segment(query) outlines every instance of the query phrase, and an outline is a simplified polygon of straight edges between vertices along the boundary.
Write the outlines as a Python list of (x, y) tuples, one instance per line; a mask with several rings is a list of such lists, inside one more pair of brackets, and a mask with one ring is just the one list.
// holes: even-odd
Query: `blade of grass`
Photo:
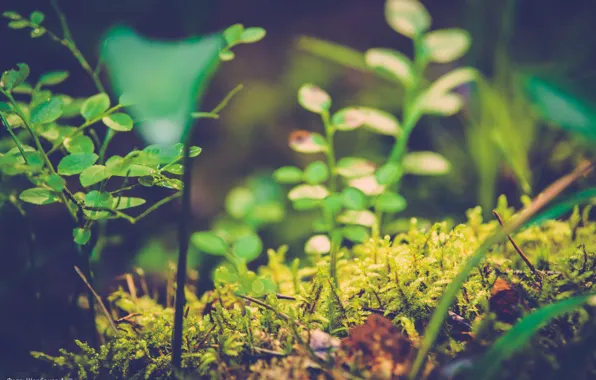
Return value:
[(596, 199), (596, 188), (589, 188), (565, 198), (560, 202), (550, 207), (545, 211), (534, 218), (527, 224), (532, 225), (539, 225), (548, 220), (554, 219), (559, 217), (572, 209), (577, 205), (588, 202), (593, 199)]
[(593, 170), (593, 163), (587, 162), (578, 167), (571, 173), (557, 180), (536, 197), (532, 203), (523, 210), (501, 229), (484, 241), (476, 250), (468, 260), (458, 274), (448, 286), (443, 295), (431, 318), (426, 330), (411, 370), (409, 374), (409, 379), (417, 379), (426, 361), (431, 348), (434, 343), (447, 316), (449, 308), (455, 299), (460, 289), (467, 279), (470, 272), (480, 263), (491, 246), (502, 241), (510, 234), (526, 223), (534, 215), (559, 194), (570, 185)]
[(467, 379), (479, 379), (490, 380), (496, 375), (502, 362), (524, 347), (537, 332), (547, 323), (551, 320), (562, 315), (573, 311), (587, 302), (591, 304), (596, 304), (596, 293), (592, 293), (575, 297), (550, 304), (539, 309), (524, 318), (505, 334), (499, 338), (483, 356), (480, 360), (473, 368)]

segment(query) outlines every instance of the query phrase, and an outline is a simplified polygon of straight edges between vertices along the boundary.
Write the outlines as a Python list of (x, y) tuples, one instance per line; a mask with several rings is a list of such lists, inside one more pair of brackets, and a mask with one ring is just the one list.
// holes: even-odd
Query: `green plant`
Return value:
[[(291, 166), (280, 168), (273, 175), (281, 183), (298, 185), (289, 191), (288, 196), (297, 210), (321, 209), (324, 219), (312, 225), (316, 234), (307, 241), (305, 249), (307, 253), (319, 255), (330, 253), (329, 274), (337, 286), (337, 256), (344, 239), (358, 243), (369, 239), (371, 228), (374, 236), (380, 237), (383, 213), (393, 214), (405, 210), (407, 202), (399, 193), (399, 185), (403, 175), (440, 175), (449, 171), (450, 163), (437, 153), (425, 151), (407, 153), (408, 138), (422, 116), (428, 114), (449, 116), (458, 113), (463, 103), (461, 97), (451, 91), (463, 83), (476, 79), (476, 72), (470, 68), (458, 68), (429, 83), (425, 78), (425, 70), (430, 62), (445, 63), (461, 58), (470, 45), (469, 35), (461, 29), (449, 29), (430, 31), (430, 16), (422, 4), (415, 1), (389, 1), (386, 6), (386, 18), (389, 25), (397, 32), (413, 40), (414, 50), (413, 61), (402, 53), (388, 49), (377, 48), (367, 51), (364, 57), (367, 66), (400, 83), (405, 89), (405, 98), (400, 120), (386, 112), (369, 107), (348, 107), (331, 114), (331, 97), (321, 89), (311, 84), (303, 85), (298, 92), (298, 102), (306, 109), (321, 116), (324, 134), (301, 130), (290, 135), (289, 145), (294, 151), (307, 154), (325, 153), (326, 161), (313, 161), (304, 170)], [(359, 128), (365, 128), (375, 133), (390, 136), (395, 140), (387, 161), (377, 164), (361, 157), (335, 157), (334, 137), (337, 132), (351, 131)]]
[[(223, 37), (216, 35), (176, 45), (145, 41), (131, 30), (117, 28), (108, 33), (103, 51), (119, 100), (114, 106), (100, 79), (101, 60), (94, 71), (75, 45), (64, 16), (56, 2), (52, 2), (60, 20), (63, 38), (43, 26), (44, 14), (35, 10), (28, 19), (13, 11), (3, 12), (12, 29), (30, 28), (33, 39), (46, 34), (67, 48), (91, 77), (99, 93), (87, 98), (77, 99), (50, 91), (49, 87), (59, 84), (68, 78), (68, 72), (53, 72), (42, 75), (34, 86), (28, 83), (29, 67), (20, 62), (17, 69), (4, 72), (0, 84), (0, 93), (9, 101), (0, 103), (0, 119), (14, 141), (14, 148), (0, 155), (0, 169), (2, 176), (23, 175), (36, 187), (21, 191), (17, 199), (14, 193), (2, 194), (2, 199), (7, 198), (21, 211), (20, 201), (36, 205), (63, 203), (76, 225), (73, 231), (73, 241), (80, 246), (92, 246), (73, 263), (82, 267), (86, 277), (91, 280), (92, 274), (89, 262), (93, 247), (101, 249), (106, 220), (123, 219), (133, 224), (168, 202), (182, 196), (183, 203), (180, 230), (180, 249), (178, 269), (178, 291), (173, 343), (174, 351), (174, 366), (178, 368), (181, 328), (187, 267), (186, 262), (188, 242), (188, 215), (190, 207), (190, 159), (200, 154), (202, 148), (191, 145), (191, 118), (216, 118), (229, 99), (229, 95), (211, 112), (192, 113), (197, 96), (204, 90), (220, 55), (228, 60), (234, 57), (229, 48), (237, 44), (257, 42), (266, 35), (262, 28), (245, 28), (238, 24), (224, 30)], [(155, 143), (142, 150), (134, 150), (123, 156), (107, 156), (108, 145), (117, 134), (131, 131), (135, 123), (147, 140)], [(159, 201), (135, 217), (121, 211), (143, 205), (143, 198), (122, 196), (125, 192), (140, 186), (174, 189), (173, 194)], [(72, 191), (73, 184), (66, 180), (77, 175), (81, 191)], [(137, 70), (140, 58), (155, 65), (142, 70)], [(95, 323), (93, 296), (89, 294), (91, 321)], [(56, 167), (50, 157), (59, 152), (63, 155)], [(100, 222), (99, 235), (92, 241), (92, 228)], [(17, 136), (14, 130), (21, 127), (27, 131), (26, 136)], [(120, 110), (129, 107), (136, 120)], [(67, 125), (78, 121), (82, 120), (77, 128)], [(97, 128), (101, 122), (106, 128)]]
[[(382, 374), (386, 379), (389, 364), (398, 368), (404, 376), (412, 364), (405, 356), (398, 362), (387, 362), (381, 351), (373, 349), (370, 363), (346, 360), (349, 337), (370, 313), (386, 315), (414, 347), (423, 339), (420, 333), (432, 312), (441, 301), (440, 295), (460, 271), (475, 249), (500, 228), (496, 220), (484, 221), (480, 207), (468, 211), (466, 223), (453, 227), (443, 221), (423, 230), (412, 220), (409, 230), (393, 238), (371, 239), (346, 251), (347, 258), (341, 258), (340, 282), (344, 285), (340, 291), (332, 286), (327, 272), (308, 264), (296, 271), (284, 259), (284, 249), (269, 253), (269, 262), (258, 269), (258, 274), (271, 278), (281, 293), (261, 297), (237, 296), (237, 283), (219, 283), (215, 290), (202, 295), (198, 300), (188, 287), (188, 308), (183, 335), (182, 369), (189, 377), (230, 375), (257, 378), (270, 371), (278, 376), (333, 374), (342, 378), (352, 377), (367, 378)], [(533, 321), (528, 329), (523, 314), (545, 316), (542, 307), (559, 309), (556, 301), (579, 306), (581, 295), (594, 291), (593, 275), (596, 223), (588, 221), (577, 224), (571, 218), (530, 227), (515, 236), (516, 242), (532, 260), (538, 260), (542, 251), (553, 252), (541, 265), (551, 270), (544, 273), (543, 286), (537, 290), (532, 274), (509, 244), (491, 246), (486, 262), (465, 279), (463, 292), (448, 310), (455, 316), (442, 325), (430, 367), (438, 370), (453, 363), (459, 355), (469, 350), (479, 355), (500, 339), (505, 339), (514, 322), (506, 323), (495, 319), (500, 310), (491, 303), (491, 289), (497, 279), (506, 279), (526, 300), (513, 300), (505, 305), (519, 312), (524, 335), (555, 340), (527, 346), (520, 342), (513, 348), (522, 355), (513, 368), (515, 376), (526, 378), (575, 363), (562, 356), (552, 358), (547, 369), (537, 368), (531, 364), (543, 355), (550, 355), (553, 344), (565, 351), (568, 340), (579, 340), (581, 344), (591, 344), (582, 331), (594, 331), (588, 302), (569, 312), (569, 317), (538, 330)], [(170, 346), (172, 308), (162, 306), (141, 289), (126, 292), (121, 288), (106, 298), (120, 332), (113, 337), (106, 315), (98, 315), (98, 326), (109, 338), (99, 351), (77, 342), (78, 348), (72, 351), (62, 350), (55, 356), (34, 352), (34, 356), (53, 363), (53, 374), (63, 376), (80, 376), (97, 379), (108, 377), (168, 378), (172, 376)], [(508, 220), (515, 212), (501, 196), (497, 212)], [(463, 321), (463, 330), (479, 336), (465, 345), (458, 335)], [(325, 351), (325, 341), (333, 342), (342, 337), (342, 344), (329, 354)], [(386, 339), (391, 339), (376, 328), (375, 333)], [(330, 355), (323, 362), (317, 354)], [(317, 364), (302, 365), (304, 361)]]

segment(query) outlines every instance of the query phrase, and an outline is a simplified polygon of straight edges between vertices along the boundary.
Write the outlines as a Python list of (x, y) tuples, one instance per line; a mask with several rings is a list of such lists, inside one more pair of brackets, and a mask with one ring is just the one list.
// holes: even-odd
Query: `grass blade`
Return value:
[(498, 339), (474, 367), (471, 373), (469, 374), (468, 379), (483, 379), (488, 380), (493, 378), (497, 374), (502, 362), (524, 347), (530, 340), (546, 323), (555, 318), (572, 311), (586, 303), (596, 304), (596, 293), (592, 293), (575, 297), (550, 304), (539, 309), (524, 318), (505, 334)]
[(593, 163), (585, 163), (569, 174), (556, 181), (539, 194), (531, 204), (523, 210), (500, 230), (485, 240), (477, 250), (472, 255), (465, 264), (453, 281), (449, 284), (437, 306), (429, 322), (408, 378), (413, 379), (417, 378), (427, 359), (428, 354), (438, 335), (445, 319), (447, 317), (449, 308), (452, 304), (461, 288), (467, 279), (470, 272), (481, 262), (491, 246), (505, 239), (507, 235), (512, 233), (523, 225), (548, 203), (578, 179), (589, 173), (593, 170)]

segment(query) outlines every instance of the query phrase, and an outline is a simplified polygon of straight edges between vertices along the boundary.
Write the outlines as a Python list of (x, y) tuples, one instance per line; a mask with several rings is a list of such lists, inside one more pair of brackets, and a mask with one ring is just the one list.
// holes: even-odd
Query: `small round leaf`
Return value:
[(320, 161), (316, 161), (311, 163), (305, 168), (304, 173), (304, 177), (307, 182), (312, 185), (317, 185), (322, 183), (326, 181), (329, 177), (329, 170), (327, 166), (324, 162)]
[(439, 154), (431, 151), (420, 151), (418, 152), (414, 152), (407, 154), (404, 158), (403, 165), (405, 172), (416, 175), (443, 175), (449, 172), (451, 168), (449, 161)]
[(240, 42), (241, 40), (242, 33), (243, 33), (245, 29), (243, 25), (241, 24), (234, 24), (224, 30), (223, 35), (225, 40), (228, 45), (228, 46), (236, 44)]
[(226, 197), (225, 203), (226, 211), (233, 217), (237, 219), (245, 217), (250, 211), (254, 206), (256, 202), (253, 194), (251, 190), (245, 187), (236, 187), (229, 192)]
[(392, 115), (384, 111), (368, 107), (349, 107), (341, 110), (334, 114), (331, 120), (338, 130), (347, 131), (362, 127), (365, 127), (371, 131), (376, 133), (385, 135), (396, 136), (400, 129), (399, 121)]
[(342, 192), (342, 203), (345, 208), (352, 210), (364, 210), (367, 206), (367, 198), (365, 194), (360, 190), (354, 187), (346, 187)]
[(403, 171), (398, 164), (392, 162), (388, 162), (377, 169), (376, 174), (377, 182), (381, 185), (391, 185), (398, 182), (403, 175)]
[(92, 140), (87, 136), (79, 134), (73, 137), (68, 137), (64, 139), (63, 144), (67, 151), (72, 154), (83, 153), (94, 153), (94, 145)]
[(47, 86), (50, 86), (59, 84), (66, 80), (69, 76), (69, 73), (66, 71), (52, 71), (54, 72), (49, 72), (42, 75), (41, 76), (39, 80), (39, 84)]
[(337, 220), (341, 223), (346, 224), (353, 224), (360, 225), (368, 227), (372, 227), (376, 222), (376, 218), (375, 214), (368, 210), (362, 210), (358, 211), (352, 210), (347, 210), (338, 216)]
[(83, 187), (88, 187), (98, 183), (108, 178), (110, 174), (106, 167), (102, 165), (92, 165), (84, 170), (80, 175), (80, 182)]
[(337, 162), (336, 169), (337, 174), (347, 178), (356, 178), (366, 176), (374, 173), (375, 169), (375, 164), (372, 162), (363, 158), (355, 157), (346, 157), (341, 159)]
[(91, 232), (87, 229), (81, 228), (77, 228), (73, 229), (73, 236), (74, 242), (78, 244), (79, 245), (85, 245), (89, 241), (91, 236)]
[(292, 166), (286, 166), (278, 169), (274, 171), (273, 176), (276, 182), (283, 184), (295, 184), (301, 182), (303, 179), (303, 174), (302, 170), (296, 167)]
[(365, 194), (370, 196), (379, 194), (384, 191), (385, 187), (384, 185), (379, 184), (375, 175), (371, 175), (362, 177), (349, 180), (349, 185), (356, 188), (360, 190)]
[(341, 232), (344, 237), (352, 242), (361, 243), (365, 241), (370, 238), (370, 234), (369, 229), (363, 226), (357, 225), (352, 225), (350, 226), (346, 226), (341, 229)]
[(58, 165), (58, 174), (65, 175), (72, 175), (79, 174), (89, 167), (93, 165), (99, 158), (96, 154), (92, 153), (79, 153), (66, 156), (62, 159)]
[(404, 0), (388, 0), (386, 4), (385, 13), (386, 19), (388, 23), (394, 30), (403, 35), (412, 38), (423, 33), (430, 28), (431, 19), (429, 14), (425, 7), (418, 1)]
[(312, 84), (306, 84), (301, 86), (298, 92), (298, 101), (301, 106), (306, 109), (312, 112), (319, 114), (329, 110), (331, 103), (331, 99), (329, 95), (324, 91), (318, 87)]
[(243, 43), (253, 43), (257, 42), (261, 40), (266, 36), (266, 30), (260, 27), (249, 27), (244, 30), (241, 34), (240, 39)]
[(45, 18), (45, 14), (39, 11), (33, 11), (30, 15), (30, 20), (32, 24), (37, 25), (41, 24)]
[(63, 101), (59, 98), (55, 97), (47, 100), (41, 103), (34, 107), (31, 111), (31, 115), (30, 119), (32, 123), (37, 124), (43, 124), (52, 122), (59, 118), (62, 114), (63, 110)]
[(224, 240), (213, 232), (203, 232), (195, 232), (191, 238), (192, 243), (199, 249), (204, 252), (213, 255), (223, 255), (228, 251), (228, 246)]
[(297, 152), (304, 153), (318, 153), (327, 151), (327, 143), (324, 137), (320, 134), (308, 131), (302, 130), (298, 130), (291, 133), (289, 139), (289, 144), (290, 148)]
[(319, 200), (323, 199), (329, 195), (329, 191), (326, 187), (319, 185), (299, 185), (290, 190), (288, 194), (288, 198), (293, 201), (296, 201), (302, 199), (306, 199)]
[(234, 244), (234, 253), (239, 257), (243, 259), (247, 262), (253, 261), (255, 259), (261, 254), (263, 248), (263, 244), (259, 236), (255, 233), (251, 233), (244, 236), (237, 240)]
[(308, 239), (305, 245), (304, 249), (306, 254), (317, 255), (325, 254), (330, 252), (331, 248), (331, 243), (327, 235), (314, 235)]
[(448, 29), (436, 30), (426, 34), (423, 39), (423, 44), (425, 51), (425, 53), (431, 61), (441, 63), (451, 62), (460, 58), (468, 51), (471, 42), (470, 37), (468, 32), (462, 29), (456, 28)]
[(378, 71), (387, 73), (401, 82), (406, 87), (411, 87), (414, 81), (413, 65), (410, 59), (405, 54), (391, 49), (375, 48), (368, 50), (365, 54), (365, 61), (368, 66)]
[(81, 114), (85, 120), (90, 120), (95, 118), (99, 116), (105, 112), (110, 106), (110, 100), (107, 94), (101, 93), (92, 96), (85, 100), (81, 108)]
[(400, 212), (406, 209), (407, 203), (404, 197), (398, 194), (390, 192), (384, 192), (377, 197), (375, 204), (375, 208), (380, 211), (394, 213)]
[(57, 202), (59, 198), (56, 193), (48, 189), (47, 188), (36, 188), (31, 188), (24, 191), (19, 195), (19, 199), (25, 202), (34, 204), (39, 205), (44, 205), (53, 203)]
[(124, 113), (115, 113), (102, 118), (103, 123), (110, 128), (116, 131), (125, 132), (132, 130), (133, 126), (133, 120), (128, 114)]

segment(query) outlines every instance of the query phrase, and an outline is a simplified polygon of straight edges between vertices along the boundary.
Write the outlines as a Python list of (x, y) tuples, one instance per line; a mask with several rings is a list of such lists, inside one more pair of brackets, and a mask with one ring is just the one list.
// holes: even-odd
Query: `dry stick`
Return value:
[(74, 266), (74, 268), (77, 273), (81, 278), (85, 284), (89, 289), (97, 300), (102, 310), (102, 311), (106, 316), (110, 324), (110, 325), (116, 334), (118, 333), (117, 327), (116, 326), (108, 311), (100, 297), (91, 286), (86, 277), (82, 272), (77, 266)]
[[(516, 243), (511, 236), (512, 235), (507, 235), (509, 241), (510, 241), (516, 251), (522, 259), (539, 280), (543, 279), (541, 274), (534, 266), (527, 257), (522, 250)], [(497, 219), (500, 225), (503, 226), (503, 221), (501, 217), (496, 210), (493, 210), (493, 214)]]

